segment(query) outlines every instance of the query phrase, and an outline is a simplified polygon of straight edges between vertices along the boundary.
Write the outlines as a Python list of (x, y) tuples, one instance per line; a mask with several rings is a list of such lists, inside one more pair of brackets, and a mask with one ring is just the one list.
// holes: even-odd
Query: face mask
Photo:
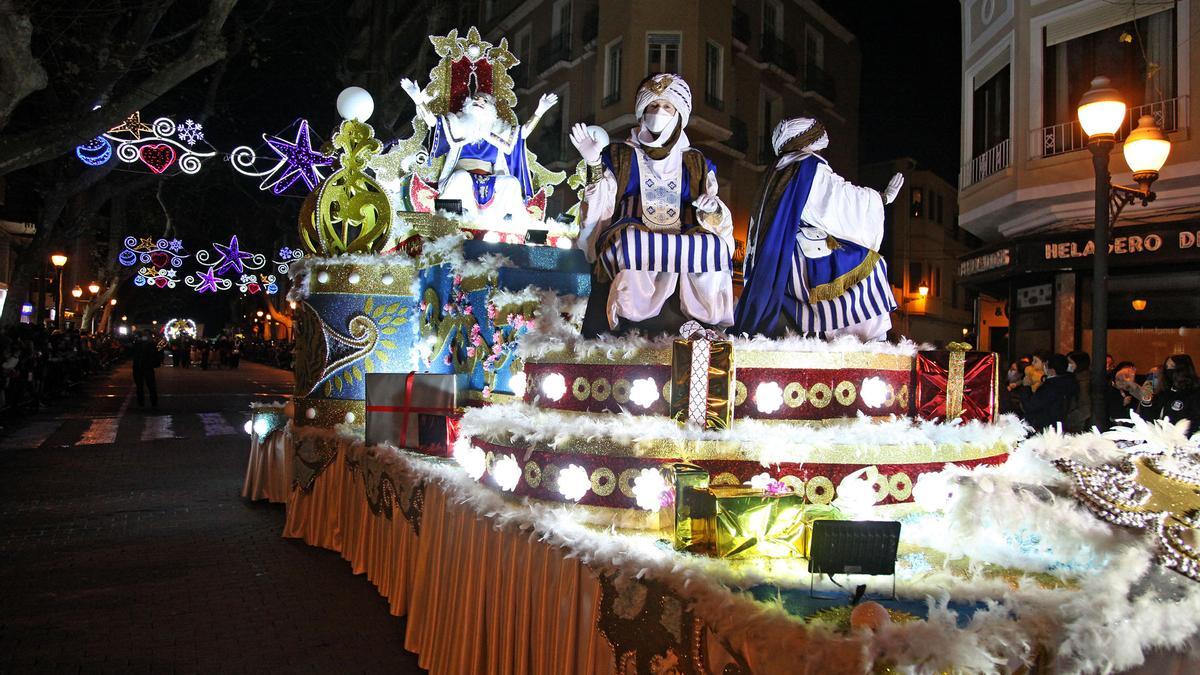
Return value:
[(1068, 373), (1074, 373), (1076, 368), (1075, 364), (1073, 363), (1068, 363), (1067, 370)]
[(664, 130), (674, 118), (674, 114), (669, 114), (658, 112), (644, 115), (642, 125), (649, 131), (656, 134)]

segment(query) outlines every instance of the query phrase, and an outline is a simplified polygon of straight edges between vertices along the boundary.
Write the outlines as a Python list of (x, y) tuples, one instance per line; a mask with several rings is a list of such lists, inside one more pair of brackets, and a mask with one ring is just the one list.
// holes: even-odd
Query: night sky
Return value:
[(869, 2), (862, 0), (821, 0), (820, 5), (858, 37), (863, 60), (860, 108), (860, 162), (866, 163), (910, 156), (918, 160), (918, 166), (935, 171), (953, 185), (958, 185), (961, 92), (961, 50), (960, 3), (954, 0), (917, 0), (902, 2)]

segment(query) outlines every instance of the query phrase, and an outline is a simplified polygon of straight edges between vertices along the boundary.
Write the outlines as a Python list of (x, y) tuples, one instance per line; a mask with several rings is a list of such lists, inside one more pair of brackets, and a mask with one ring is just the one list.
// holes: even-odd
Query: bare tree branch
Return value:
[(33, 28), (29, 16), (18, 12), (11, 0), (0, 0), (0, 130), (6, 126), (13, 111), (19, 103), (31, 94), (45, 88), (48, 83), (47, 73), (32, 54), (31, 43)]

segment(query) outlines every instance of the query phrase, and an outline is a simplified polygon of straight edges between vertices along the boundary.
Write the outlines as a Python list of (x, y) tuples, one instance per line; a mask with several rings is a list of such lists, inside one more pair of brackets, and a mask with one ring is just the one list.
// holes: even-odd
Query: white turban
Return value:
[(802, 148), (794, 148), (792, 152), (817, 152), (827, 147), (829, 143), (828, 135), (821, 124), (816, 119), (802, 117), (783, 120), (777, 125), (772, 134), (772, 145), (776, 154), (780, 155), (784, 145), (804, 134), (815, 135), (813, 139), (805, 143)]
[(673, 105), (679, 113), (681, 118), (680, 123), (686, 127), (692, 108), (692, 95), (689, 86), (680, 75), (671, 73), (660, 73), (646, 80), (637, 93), (635, 104), (635, 117), (641, 119), (646, 108), (651, 102), (661, 99), (667, 101)]

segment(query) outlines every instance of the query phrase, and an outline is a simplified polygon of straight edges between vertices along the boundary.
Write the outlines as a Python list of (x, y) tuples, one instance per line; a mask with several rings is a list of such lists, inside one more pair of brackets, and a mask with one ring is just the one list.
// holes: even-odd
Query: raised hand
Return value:
[(600, 161), (600, 157), (602, 149), (600, 141), (594, 138), (589, 132), (586, 124), (578, 123), (572, 127), (569, 138), (587, 164), (596, 164)]
[(699, 211), (709, 213), (717, 212), (720, 208), (719, 200), (714, 196), (703, 192), (698, 198), (693, 201), (693, 206)]
[(548, 93), (541, 96), (535, 110), (535, 116), (540, 116), (546, 112), (559, 102), (559, 97), (553, 93)]
[(416, 104), (421, 105), (425, 104), (429, 100), (421, 90), (419, 85), (411, 79), (405, 78), (400, 81), (400, 86)]
[(881, 193), (885, 205), (890, 204), (896, 199), (904, 182), (904, 176), (900, 173), (896, 173), (891, 179), (886, 187)]

